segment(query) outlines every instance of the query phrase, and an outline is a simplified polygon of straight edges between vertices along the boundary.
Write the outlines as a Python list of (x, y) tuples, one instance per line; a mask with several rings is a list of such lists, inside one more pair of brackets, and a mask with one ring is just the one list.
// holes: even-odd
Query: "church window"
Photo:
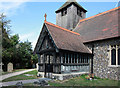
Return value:
[(62, 16), (65, 16), (67, 13), (67, 9), (68, 8), (62, 10)]
[(82, 12), (78, 7), (77, 10), (77, 15), (82, 17)]
[(111, 51), (111, 65), (116, 65), (116, 51), (117, 50), (113, 49)]
[(120, 65), (120, 45), (112, 45), (110, 49), (112, 49), (110, 51), (111, 55), (110, 60), (110, 65), (116, 65), (114, 66), (119, 65)]

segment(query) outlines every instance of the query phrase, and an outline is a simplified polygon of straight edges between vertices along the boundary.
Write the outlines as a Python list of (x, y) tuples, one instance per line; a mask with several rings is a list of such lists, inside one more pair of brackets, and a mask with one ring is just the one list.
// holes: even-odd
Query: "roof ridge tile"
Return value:
[(115, 10), (120, 9), (120, 5), (119, 7), (114, 8), (106, 11), (93, 16), (80, 20), (80, 22), (86, 21), (93, 18), (107, 13)]
[(67, 29), (54, 24), (46, 21), (43, 22), (45, 23), (58, 28), (71, 33), (78, 35), (81, 35), (79, 33), (72, 31), (71, 31)]

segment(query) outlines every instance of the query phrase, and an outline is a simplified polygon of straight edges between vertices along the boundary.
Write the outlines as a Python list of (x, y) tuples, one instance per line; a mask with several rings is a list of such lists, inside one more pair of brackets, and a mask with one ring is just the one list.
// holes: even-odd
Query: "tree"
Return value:
[(2, 44), (3, 48), (9, 48), (10, 46), (9, 47), (10, 41), (9, 37), (10, 29), (11, 26), (10, 25), (10, 20), (6, 20), (6, 16), (2, 13), (0, 16), (0, 27), (2, 30)]
[(30, 62), (31, 60), (31, 56), (33, 51), (32, 52), (32, 47), (31, 42), (27, 41), (23, 42), (20, 43), (19, 52), (19, 56), (21, 59), (21, 63), (20, 63), (23, 69), (24, 68), (26, 67), (29, 68), (31, 63)]
[(10, 40), (9, 36), (10, 28), (10, 20), (6, 20), (6, 16), (2, 13), (1, 15), (0, 13), (0, 29), (2, 29), (2, 62), (4, 63), (4, 67), (3, 67), (6, 71), (6, 66), (7, 64), (10, 60), (11, 55), (10, 52), (10, 48), (9, 50), (10, 46)]
[(3, 69), (4, 68), (5, 71), (7, 68), (7, 64), (10, 62), (12, 62), (15, 68), (30, 68), (32, 67), (32, 63), (30, 62), (37, 63), (37, 58), (36, 54), (34, 57), (33, 52), (31, 42), (28, 41), (22, 42), (19, 40), (19, 36), (20, 35), (16, 34), (12, 36), (10, 34), (10, 20), (7, 20), (5, 15), (1, 14), (0, 17), (0, 29), (2, 29), (2, 61), (4, 65)]
[(33, 55), (31, 56), (31, 60), (32, 64), (34, 64), (38, 63), (38, 57), (36, 53), (35, 55)]
[(10, 50), (11, 54), (11, 61), (13, 64), (15, 68), (16, 66), (16, 62), (17, 64), (20, 60), (19, 59), (21, 58), (18, 57), (19, 53), (19, 48), (18, 50), (19, 46), (19, 40), (20, 42), (19, 37), (19, 35), (17, 34), (10, 37), (10, 48), (9, 48), (11, 51)]

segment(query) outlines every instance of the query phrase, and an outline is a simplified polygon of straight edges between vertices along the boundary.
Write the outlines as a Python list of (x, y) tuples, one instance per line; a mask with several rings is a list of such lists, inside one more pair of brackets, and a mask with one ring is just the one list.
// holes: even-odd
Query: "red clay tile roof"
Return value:
[(54, 42), (56, 45), (58, 49), (66, 50), (78, 52), (85, 53), (91, 53), (88, 48), (87, 49), (83, 43), (82, 43), (81, 39), (80, 34), (69, 30), (56, 25), (45, 21), (45, 24), (48, 30), (54, 41)]
[(81, 20), (80, 21), (74, 30), (75, 32), (80, 33), (81, 37), (82, 35), (83, 42), (89, 42), (99, 40), (111, 38), (115, 37), (119, 37), (120, 35), (120, 19), (119, 21), (120, 17), (120, 7), (118, 7), (113, 9), (112, 9), (102, 13), (96, 15), (85, 19)]

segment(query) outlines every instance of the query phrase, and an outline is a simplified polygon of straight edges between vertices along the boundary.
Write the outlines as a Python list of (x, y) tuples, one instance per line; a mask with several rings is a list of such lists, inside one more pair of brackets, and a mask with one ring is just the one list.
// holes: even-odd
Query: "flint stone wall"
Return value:
[(94, 44), (94, 52), (93, 67), (93, 71), (95, 75), (96, 76), (102, 78), (107, 78), (115, 80), (120, 80), (120, 66), (116, 67), (111, 66), (109, 65), (110, 59), (110, 50), (109, 45), (113, 45), (120, 44), (120, 38), (116, 38), (118, 39), (112, 39), (100, 41), (92, 43), (84, 44), (87, 46), (88, 46), (89, 49), (92, 50), (92, 44)]

